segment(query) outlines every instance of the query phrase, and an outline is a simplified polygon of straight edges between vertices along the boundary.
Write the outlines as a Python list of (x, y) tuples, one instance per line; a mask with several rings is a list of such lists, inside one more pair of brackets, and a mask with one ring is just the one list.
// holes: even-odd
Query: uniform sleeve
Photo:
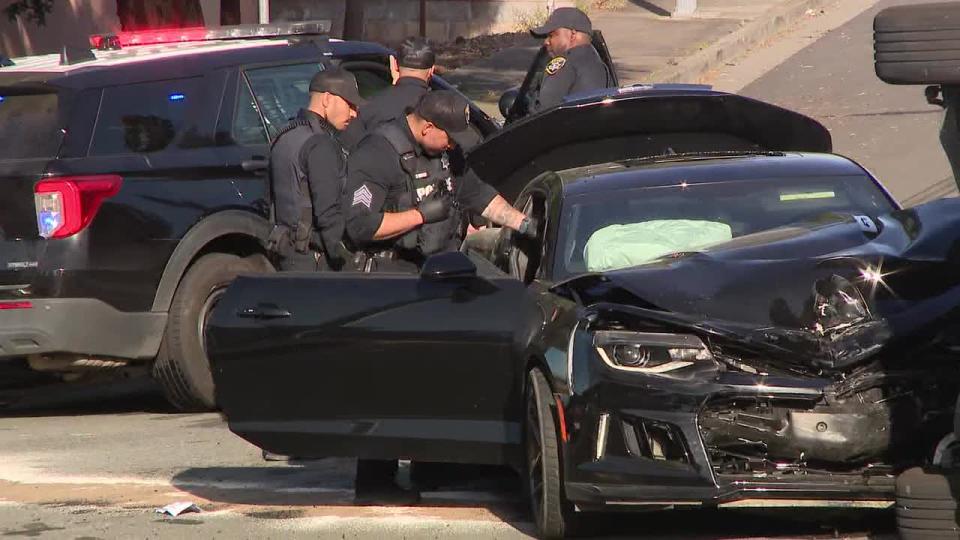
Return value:
[(483, 212), (498, 193), (497, 190), (482, 180), (474, 173), (472, 169), (468, 169), (456, 182), (454, 188), (454, 195), (456, 199), (461, 205), (478, 214)]
[(539, 112), (560, 104), (565, 96), (570, 94), (576, 79), (576, 68), (566, 59), (558, 56), (549, 62), (543, 76), (541, 87), (533, 107), (533, 112)]
[(368, 137), (364, 139), (351, 155), (348, 161), (348, 171), (343, 193), (342, 204), (346, 219), (346, 234), (356, 246), (363, 246), (371, 242), (383, 219), (384, 203), (395, 173), (385, 162), (391, 155), (391, 149), (382, 147), (375, 138)]
[(314, 137), (304, 148), (308, 174), (308, 182), (313, 210), (315, 229), (319, 231), (325, 253), (337, 253), (335, 244), (342, 240), (344, 232), (344, 219), (340, 208), (342, 161), (342, 153), (325, 134)]

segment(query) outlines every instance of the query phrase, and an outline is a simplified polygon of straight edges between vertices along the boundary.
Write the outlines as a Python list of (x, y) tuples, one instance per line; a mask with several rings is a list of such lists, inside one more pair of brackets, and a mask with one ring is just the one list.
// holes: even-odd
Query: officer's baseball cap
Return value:
[(398, 51), (397, 62), (400, 67), (415, 69), (429, 69), (435, 65), (435, 53), (427, 40), (421, 37), (408, 37), (400, 46)]
[(539, 27), (533, 28), (529, 31), (536, 37), (545, 37), (551, 32), (560, 28), (566, 28), (590, 34), (592, 33), (592, 24), (589, 18), (584, 12), (579, 9), (571, 7), (562, 7), (554, 10), (549, 17), (545, 24)]
[(426, 93), (421, 97), (414, 110), (417, 115), (435, 125), (449, 134), (465, 131), (469, 126), (469, 104), (467, 100), (455, 92), (447, 90), (435, 90)]
[(344, 69), (337, 67), (322, 70), (314, 75), (309, 84), (309, 91), (318, 93), (327, 92), (339, 96), (351, 104), (354, 108), (362, 106), (366, 101), (360, 96), (357, 82), (355, 76), (350, 72)]

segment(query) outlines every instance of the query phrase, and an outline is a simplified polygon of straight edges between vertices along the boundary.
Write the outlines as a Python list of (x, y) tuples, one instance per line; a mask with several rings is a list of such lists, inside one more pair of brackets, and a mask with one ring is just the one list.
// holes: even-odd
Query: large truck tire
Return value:
[(950, 538), (960, 539), (960, 515), (957, 508), (957, 501), (960, 496), (960, 471), (952, 469), (938, 469), (924, 470), (918, 467), (903, 472), (896, 480), (896, 512), (898, 532), (901, 538), (918, 540)]
[(875, 70), (879, 79), (892, 84), (942, 84), (949, 85), (960, 84), (960, 2), (938, 2), (890, 7), (879, 12), (874, 19), (874, 38)]

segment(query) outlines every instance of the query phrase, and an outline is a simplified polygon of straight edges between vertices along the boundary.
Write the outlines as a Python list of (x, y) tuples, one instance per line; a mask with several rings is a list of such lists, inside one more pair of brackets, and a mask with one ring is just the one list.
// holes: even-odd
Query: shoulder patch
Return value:
[(547, 65), (545, 71), (546, 75), (554, 75), (562, 69), (566, 63), (565, 57), (559, 56), (552, 59)]

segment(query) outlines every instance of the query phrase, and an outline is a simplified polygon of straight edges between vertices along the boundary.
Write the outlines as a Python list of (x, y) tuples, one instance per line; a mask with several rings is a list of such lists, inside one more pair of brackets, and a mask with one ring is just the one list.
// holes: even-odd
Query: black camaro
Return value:
[(419, 275), (341, 273), (244, 276), (233, 282), (214, 312), (208, 343), (222, 409), (234, 433), (271, 452), (302, 456), (348, 456), (512, 465), (523, 471), (540, 534), (555, 538), (567, 532), (578, 512), (683, 505), (727, 506), (831, 504), (889, 506), (898, 470), (930, 461), (950, 424), (958, 388), (956, 311), (960, 300), (960, 203), (951, 199), (903, 210), (868, 172), (851, 160), (832, 154), (827, 130), (807, 117), (761, 102), (696, 86), (627, 88), (578, 99), (511, 125), (476, 148), (467, 159), (475, 169), (544, 225), (536, 242), (502, 230), (485, 230), (468, 237), (461, 251), (431, 257)]

